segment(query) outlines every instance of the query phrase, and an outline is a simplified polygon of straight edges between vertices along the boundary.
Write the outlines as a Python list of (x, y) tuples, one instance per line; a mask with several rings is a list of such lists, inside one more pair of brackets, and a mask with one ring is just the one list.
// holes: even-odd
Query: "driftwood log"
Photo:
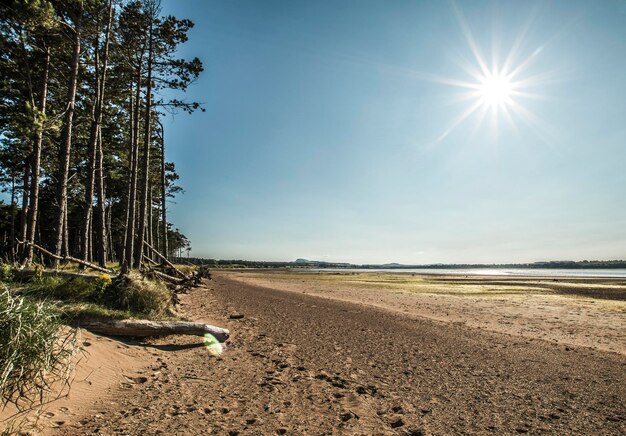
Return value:
[(202, 336), (207, 333), (213, 335), (218, 341), (223, 342), (229, 338), (229, 330), (207, 324), (181, 321), (161, 321), (139, 320), (112, 320), (108, 321), (86, 321), (80, 323), (80, 327), (100, 334), (115, 336), (146, 337), (174, 335), (187, 335)]

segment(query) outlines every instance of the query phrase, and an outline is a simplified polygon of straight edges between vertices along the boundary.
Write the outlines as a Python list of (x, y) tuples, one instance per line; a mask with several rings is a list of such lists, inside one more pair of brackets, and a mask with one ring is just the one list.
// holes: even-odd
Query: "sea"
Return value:
[(311, 268), (307, 271), (334, 272), (377, 272), (400, 273), (428, 274), (439, 275), (473, 275), (516, 276), (551, 277), (595, 277), (618, 278), (626, 278), (626, 269), (563, 269), (541, 268), (520, 268), (516, 269), (498, 268), (420, 268), (410, 269), (388, 268)]

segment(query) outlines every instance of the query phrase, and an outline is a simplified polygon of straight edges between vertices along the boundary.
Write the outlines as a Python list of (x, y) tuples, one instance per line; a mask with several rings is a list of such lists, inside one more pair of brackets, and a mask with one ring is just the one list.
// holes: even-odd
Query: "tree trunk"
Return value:
[[(79, 12), (75, 22), (73, 38), (73, 47), (72, 64), (70, 70), (70, 74), (66, 99), (67, 105), (63, 123), (59, 161), (59, 168), (57, 180), (58, 185), (57, 192), (57, 201), (58, 211), (56, 219), (56, 233), (55, 254), (60, 256), (65, 239), (67, 250), (67, 238), (65, 238), (64, 225), (67, 221), (67, 194), (71, 149), (73, 120), (75, 108), (75, 102), (80, 55), (80, 36), (83, 7), (81, 0)], [(55, 267), (58, 267), (59, 262), (56, 258), (54, 262)]]
[(95, 66), (96, 87), (94, 101), (92, 107), (92, 114), (89, 139), (87, 152), (88, 160), (87, 176), (85, 184), (85, 195), (83, 207), (83, 222), (81, 248), (80, 257), (85, 261), (89, 261), (92, 222), (93, 206), (93, 201), (95, 185), (96, 155), (96, 145), (98, 138), (99, 123), (101, 118), (100, 95), (100, 70), (99, 47), (99, 41), (96, 37), (95, 45), (94, 68)]
[[(30, 189), (30, 204), (26, 240), (30, 245), (26, 244), (24, 252), (24, 264), (29, 266), (32, 262), (33, 254), (33, 244), (35, 240), (38, 216), (39, 190), (39, 181), (41, 162), (43, 131), (43, 119), (37, 126), (33, 146), (32, 169), (32, 179)], [(43, 70), (39, 106), (39, 116), (44, 117), (46, 112), (47, 92), (47, 87), (50, 62), (50, 49), (47, 45), (44, 54)]]
[(92, 321), (81, 322), (79, 327), (98, 333), (107, 335), (118, 336), (149, 337), (149, 336), (184, 335), (202, 336), (208, 333), (214, 336), (218, 341), (223, 342), (229, 338), (229, 330), (207, 324), (181, 321), (163, 321), (133, 320), (129, 319), (128, 320)]
[(29, 155), (25, 162), (24, 167), (23, 179), (22, 192), (22, 208), (20, 216), (20, 239), (25, 240), (27, 233), (28, 211), (29, 207), (29, 203), (28, 194), (30, 189), (31, 169), (31, 156)]
[(68, 217), (68, 203), (66, 202), (64, 206), (63, 225), (63, 230), (62, 237), (63, 235), (62, 248), (63, 256), (68, 257), (70, 254), (69, 238)]
[(46, 255), (58, 261), (62, 261), (73, 262), (86, 266), (95, 270), (109, 274), (113, 273), (111, 270), (94, 265), (90, 263), (74, 257), (66, 255), (64, 256), (59, 256), (51, 252), (36, 244), (30, 244), (34, 248), (41, 252), (41, 253)]
[[(134, 122), (133, 87), (131, 82), (129, 109), (130, 118), (129, 129), (129, 171), (128, 188), (126, 200), (126, 211), (125, 228), (122, 248), (121, 253), (120, 265), (124, 270), (132, 260), (132, 252), (133, 238), (130, 231), (131, 227), (131, 203), (133, 203), (132, 196), (132, 183), (135, 158), (134, 135)], [(127, 254), (130, 252), (130, 261)]]
[[(139, 126), (139, 119), (141, 80), (141, 68), (138, 66), (134, 103), (134, 109), (132, 117), (132, 142), (131, 146), (130, 173), (128, 204), (127, 223), (125, 239), (125, 253), (122, 262), (122, 267), (134, 265), (134, 255), (136, 212), (137, 182), (138, 176), (137, 172), (138, 168), (139, 134), (138, 135)], [(131, 107), (133, 103), (133, 99), (131, 95)]]
[(161, 252), (167, 259), (168, 253), (167, 217), (166, 206), (166, 197), (165, 156), (165, 145), (164, 130), (161, 124), (161, 194), (161, 209), (162, 241), (162, 245)]
[(99, 97), (98, 111), (96, 115), (97, 129), (96, 154), (97, 180), (97, 209), (99, 217), (98, 224), (98, 238), (99, 246), (97, 251), (98, 255), (98, 262), (101, 267), (106, 267), (107, 257), (106, 213), (105, 203), (104, 162), (103, 144), (101, 132), (102, 116), (107, 73), (109, 44), (111, 28), (113, 16), (113, 7), (112, 0), (109, 0), (108, 9), (108, 20), (103, 53), (103, 60), (102, 71), (99, 83), (100, 89), (98, 93)]
[(160, 228), (160, 221), (159, 216), (160, 212), (160, 205), (157, 211), (156, 210), (155, 221), (155, 238), (154, 242), (156, 247), (160, 249), (161, 245)]
[(105, 192), (103, 157), (103, 151), (102, 138), (100, 132), (99, 133), (97, 152), (98, 167), (97, 190), (97, 209), (99, 217), (97, 230), (98, 232), (98, 240), (99, 246), (97, 251), (98, 255), (98, 264), (102, 267), (106, 267), (107, 257), (107, 244), (106, 221)]
[(141, 200), (139, 214), (139, 222), (135, 255), (135, 268), (141, 268), (143, 249), (143, 243), (146, 233), (146, 225), (148, 201), (150, 149), (151, 141), (151, 126), (152, 104), (152, 73), (153, 51), (153, 17), (149, 17), (151, 21), (148, 30), (148, 56), (146, 86), (146, 96), (144, 126), (144, 138), (142, 162), (142, 169)]
[(111, 229), (112, 225), (112, 208), (111, 204), (108, 208), (108, 213), (106, 214), (107, 218), (107, 227), (106, 232), (109, 245), (108, 254), (109, 260), (116, 262), (116, 254), (114, 249), (112, 231)]
[[(102, 58), (102, 67), (100, 64), (100, 44), (99, 40), (100, 28), (98, 27), (94, 50), (95, 56), (94, 60), (95, 74), (95, 89), (94, 103), (92, 109), (92, 116), (88, 149), (88, 166), (83, 217), (83, 237), (81, 254), (84, 261), (90, 260), (90, 255), (94, 251), (89, 249), (90, 245), (93, 248), (92, 234), (89, 229), (92, 228), (93, 202), (95, 187), (96, 170), (98, 170), (99, 195), (102, 181), (100, 180), (103, 176), (99, 154), (101, 154), (101, 131), (102, 117), (108, 60), (108, 53), (110, 32), (113, 15), (113, 9), (111, 0), (108, 3), (108, 20), (105, 33), (105, 39)], [(99, 254), (101, 249), (106, 254), (106, 246), (100, 245), (98, 252)], [(104, 222), (100, 227), (104, 227)]]
[[(148, 229), (147, 240), (150, 245), (154, 245), (153, 238), (153, 187), (151, 183), (149, 188), (148, 207), (148, 222), (149, 224), (147, 228)], [(150, 253), (148, 253), (150, 260), (154, 256)]]
[(159, 253), (155, 248), (144, 242), (145, 245), (161, 260), (163, 264), (168, 266), (178, 275), (185, 278), (185, 274), (184, 274), (179, 270), (166, 258), (165, 258), (163, 254)]
[(93, 231), (93, 219), (90, 219), (89, 224), (89, 235), (88, 242), (89, 240), (88, 249), (88, 258), (83, 260), (89, 261), (87, 262), (92, 262), (93, 258), (93, 248), (94, 250), (93, 243), (93, 238), (94, 240)]
[(16, 188), (15, 183), (15, 176), (12, 176), (11, 183), (11, 223), (10, 230), (11, 234), (10, 239), (10, 256), (9, 258), (11, 262), (15, 262), (15, 249), (16, 247), (15, 230), (16, 204), (15, 195)]

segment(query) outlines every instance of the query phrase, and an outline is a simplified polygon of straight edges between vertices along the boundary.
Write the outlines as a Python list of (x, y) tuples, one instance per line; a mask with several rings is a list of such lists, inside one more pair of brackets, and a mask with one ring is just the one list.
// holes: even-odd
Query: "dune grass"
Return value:
[(69, 383), (71, 369), (71, 358), (77, 350), (75, 332), (62, 326), (62, 321), (58, 309), (54, 305), (41, 301), (35, 301), (22, 296), (14, 295), (5, 287), (0, 292), (0, 397), (3, 407), (12, 402), (20, 411), (38, 402), (42, 402), (46, 393), (51, 391), (51, 384), (60, 381)]

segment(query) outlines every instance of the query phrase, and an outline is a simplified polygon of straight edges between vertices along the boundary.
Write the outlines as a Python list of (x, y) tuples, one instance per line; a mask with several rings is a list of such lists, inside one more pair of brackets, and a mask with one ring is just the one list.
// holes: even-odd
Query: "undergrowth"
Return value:
[(20, 284), (16, 287), (19, 293), (32, 299), (41, 300), (51, 300), (57, 302), (61, 313), (66, 321), (73, 321), (89, 318), (125, 318), (140, 317), (153, 319), (167, 316), (171, 303), (171, 293), (163, 283), (144, 278), (138, 273), (132, 272), (127, 275), (113, 278), (103, 273), (97, 276), (83, 275), (72, 276), (67, 274), (34, 276), (31, 280)]

